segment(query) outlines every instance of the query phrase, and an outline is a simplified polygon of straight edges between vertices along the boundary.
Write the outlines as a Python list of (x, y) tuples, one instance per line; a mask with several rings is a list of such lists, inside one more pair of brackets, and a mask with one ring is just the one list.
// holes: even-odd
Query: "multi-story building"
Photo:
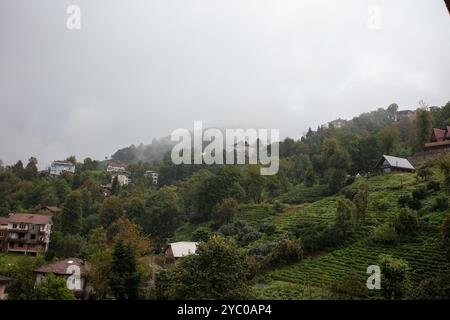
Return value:
[(15, 252), (36, 255), (44, 253), (48, 250), (52, 225), (52, 216), (23, 213), (11, 214), (8, 217), (0, 217), (0, 251), (7, 252)]
[(55, 176), (59, 176), (62, 172), (68, 172), (75, 173), (75, 166), (73, 163), (66, 161), (53, 161), (50, 167), (50, 174)]
[(121, 173), (126, 172), (127, 166), (123, 164), (116, 162), (111, 162), (107, 167), (106, 171), (108, 172), (115, 173)]

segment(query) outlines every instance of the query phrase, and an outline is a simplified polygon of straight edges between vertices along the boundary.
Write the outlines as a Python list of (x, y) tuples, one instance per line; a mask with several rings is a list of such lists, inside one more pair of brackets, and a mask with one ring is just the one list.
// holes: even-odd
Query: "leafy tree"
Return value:
[(346, 198), (341, 197), (338, 200), (337, 208), (336, 213), (336, 223), (339, 224), (344, 223), (351, 220), (351, 218), (353, 210), (353, 205), (351, 201)]
[(364, 221), (365, 219), (367, 209), (368, 205), (368, 201), (369, 193), (367, 185), (362, 185), (359, 189), (357, 193), (354, 198), (354, 202), (356, 209), (356, 216), (358, 221)]
[(78, 191), (72, 191), (68, 196), (63, 205), (63, 206), (60, 218), (61, 224), (61, 231), (67, 234), (78, 234), (81, 232), (82, 222), (82, 194)]
[[(236, 245), (233, 241), (218, 235), (214, 235), (206, 242), (200, 242), (195, 255), (191, 255), (184, 257), (176, 264), (174, 268), (170, 269), (165, 280), (167, 284), (164, 296), (170, 299), (243, 299), (251, 297), (247, 259), (245, 255)], [(161, 281), (157, 279), (157, 283)]]
[(388, 127), (382, 128), (378, 134), (378, 145), (382, 153), (390, 155), (394, 151), (398, 144), (399, 143), (400, 135), (398, 128), (394, 126), (392, 126)]
[(112, 187), (111, 187), (112, 189), (111, 194), (114, 195), (118, 195), (120, 191), (120, 186), (118, 178), (118, 176), (115, 176), (113, 179), (112, 183)]
[(221, 203), (217, 205), (213, 211), (213, 220), (216, 227), (218, 227), (224, 224), (229, 223), (232, 221), (237, 212), (239, 205), (235, 199), (231, 198), (225, 198)]
[(386, 299), (399, 299), (404, 296), (406, 291), (408, 278), (408, 274), (410, 269), (408, 263), (404, 260), (395, 258), (390, 255), (385, 255), (383, 254), (379, 256), (378, 262), (381, 270), (382, 277), (381, 280), (381, 285), (383, 294)]
[(410, 235), (415, 234), (418, 228), (418, 220), (416, 214), (415, 214), (410, 210), (406, 208), (402, 208), (399, 213), (396, 219), (394, 224), (396, 232), (401, 236), (406, 236)]
[(417, 176), (421, 179), (427, 181), (429, 177), (431, 177), (433, 174), (432, 170), (427, 167), (420, 167), (417, 172)]
[(278, 241), (271, 255), (270, 256), (269, 260), (271, 264), (286, 264), (301, 260), (303, 256), (303, 249), (300, 241), (291, 239), (283, 239)]
[(431, 134), (432, 126), (432, 121), (430, 112), (423, 109), (417, 109), (416, 113), (415, 124), (415, 132), (416, 150), (423, 150), (426, 142), (428, 142)]
[(37, 178), (38, 174), (37, 164), (38, 162), (36, 158), (35, 157), (31, 157), (24, 171), (24, 179), (29, 180), (34, 180)]
[(43, 263), (42, 259), (33, 260), (21, 258), (7, 271), (6, 275), (13, 279), (7, 286), (8, 298), (11, 300), (30, 300), (34, 298), (34, 288), (36, 280), (36, 276), (33, 270), (38, 267)]
[(97, 251), (89, 255), (89, 261), (91, 268), (87, 276), (87, 279), (94, 289), (95, 293), (97, 299), (102, 299), (106, 298), (108, 294), (111, 290), (110, 285), (110, 281), (109, 276), (112, 268), (113, 258), (111, 249), (107, 248), (106, 249)]
[(138, 299), (139, 295), (138, 288), (139, 290), (140, 276), (137, 270), (137, 264), (134, 251), (132, 245), (125, 245), (119, 241), (114, 247), (112, 258), (112, 264), (109, 275), (109, 285), (115, 298), (119, 300), (130, 299)]
[(119, 218), (123, 216), (124, 216), (124, 212), (121, 199), (116, 196), (112, 196), (107, 198), (103, 201), (103, 202), (100, 213), (100, 219), (102, 226), (107, 227), (111, 225), (113, 223)]
[(180, 199), (174, 187), (163, 187), (150, 197), (146, 205), (147, 218), (139, 223), (143, 226), (145, 232), (152, 235), (154, 237), (161, 239), (170, 238), (180, 223), (181, 212)]
[(442, 153), (438, 155), (437, 160), (440, 169), (444, 176), (444, 179), (442, 183), (443, 187), (443, 189), (445, 189), (447, 193), (450, 193), (450, 153)]
[(259, 203), (261, 200), (261, 194), (264, 188), (265, 182), (265, 177), (260, 174), (260, 165), (247, 165), (244, 170), (244, 187), (247, 195), (250, 199), (256, 203)]
[(66, 279), (63, 277), (58, 277), (51, 273), (46, 275), (45, 279), (43, 279), (40, 283), (35, 286), (34, 291), (34, 299), (39, 300), (75, 300), (74, 294), (67, 286)]
[(315, 180), (315, 176), (313, 168), (311, 167), (312, 168), (308, 168), (305, 173), (305, 179), (304, 183), (306, 187), (312, 187), (314, 184)]
[(113, 239), (113, 243), (117, 243), (121, 242), (125, 245), (131, 246), (137, 257), (143, 256), (149, 253), (151, 244), (150, 239), (142, 234), (142, 228), (138, 225), (132, 222), (124, 217), (120, 217), (116, 222), (118, 227), (118, 231)]
[(413, 293), (412, 298), (418, 300), (450, 300), (450, 280), (449, 275), (445, 274), (441, 274), (436, 276), (435, 276), (422, 280), (417, 287)]

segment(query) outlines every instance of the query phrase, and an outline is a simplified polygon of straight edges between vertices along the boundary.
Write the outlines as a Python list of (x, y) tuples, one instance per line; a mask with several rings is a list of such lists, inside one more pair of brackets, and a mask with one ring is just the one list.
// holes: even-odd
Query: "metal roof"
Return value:
[(182, 241), (180, 242), (170, 243), (170, 244), (174, 258), (177, 258), (191, 254), (195, 254), (197, 247), (197, 243), (195, 242)]
[(403, 158), (396, 157), (387, 155), (383, 155), (383, 158), (388, 162), (391, 167), (401, 168), (413, 170), (415, 169), (407, 159)]

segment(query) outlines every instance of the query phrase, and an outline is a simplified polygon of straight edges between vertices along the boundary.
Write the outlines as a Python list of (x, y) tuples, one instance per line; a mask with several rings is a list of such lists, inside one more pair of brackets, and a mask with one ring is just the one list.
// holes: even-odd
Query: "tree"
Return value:
[(242, 299), (251, 298), (251, 291), (250, 290), (248, 261), (245, 255), (236, 245), (234, 241), (218, 235), (214, 235), (206, 242), (200, 242), (195, 255), (191, 255), (184, 257), (176, 264), (174, 268), (170, 269), (165, 280), (167, 282), (166, 289), (164, 296), (170, 299), (207, 299), (219, 299), (223, 300), (232, 299)]
[(45, 279), (43, 279), (40, 283), (35, 286), (34, 293), (34, 299), (39, 300), (75, 300), (74, 294), (67, 286), (66, 279), (63, 277), (58, 277), (51, 273), (46, 275)]
[(272, 253), (269, 258), (270, 263), (281, 264), (286, 264), (301, 260), (303, 256), (303, 249), (300, 242), (301, 241), (289, 239), (283, 239), (278, 241)]
[(426, 167), (422, 167), (418, 169), (417, 174), (417, 175), (419, 178), (424, 180), (427, 181), (429, 177), (431, 177), (433, 174), (432, 170), (430, 168)]
[(38, 175), (37, 163), (38, 163), (37, 159), (35, 157), (31, 157), (24, 171), (24, 179), (29, 180), (31, 181), (36, 179)]
[(176, 187), (163, 187), (150, 197), (146, 205), (146, 217), (140, 223), (143, 227), (145, 232), (161, 240), (171, 237), (173, 233), (180, 224), (180, 217), (181, 213), (180, 200), (175, 188)]
[(82, 222), (82, 194), (78, 191), (72, 191), (68, 196), (63, 205), (61, 216), (61, 231), (67, 234), (78, 234), (81, 232)]
[(111, 187), (112, 189), (111, 194), (114, 195), (118, 195), (120, 191), (120, 184), (118, 178), (118, 176), (114, 176), (112, 183), (112, 187)]
[(142, 228), (138, 225), (132, 222), (124, 217), (120, 217), (116, 222), (118, 228), (118, 232), (113, 238), (113, 243), (118, 243), (120, 242), (126, 245), (132, 246), (137, 258), (149, 253), (151, 244), (150, 239), (142, 234)]
[(416, 113), (415, 126), (415, 132), (416, 150), (423, 150), (425, 144), (429, 139), (431, 134), (432, 126), (432, 121), (430, 112), (423, 109), (417, 109)]
[(125, 245), (119, 241), (114, 247), (112, 258), (112, 264), (109, 275), (109, 285), (115, 298), (119, 300), (130, 299), (138, 299), (138, 292), (140, 280), (140, 276), (137, 270), (135, 254), (132, 245)]
[(7, 286), (8, 296), (10, 300), (30, 300), (34, 298), (34, 288), (36, 280), (36, 274), (32, 271), (43, 263), (43, 259), (32, 260), (23, 258), (19, 258), (17, 263), (13, 265), (6, 275), (13, 279)]
[(447, 192), (448, 193), (450, 193), (450, 153), (442, 153), (438, 155), (437, 159), (438, 165), (440, 169), (444, 176), (444, 179), (442, 183), (443, 187)]
[[(247, 195), (250, 199), (256, 203), (259, 203), (261, 200), (261, 194), (264, 188), (265, 181), (265, 177), (261, 175), (260, 170), (260, 165), (247, 165), (244, 170), (244, 182), (243, 184)], [(228, 196), (229, 194), (225, 195)]]
[(89, 256), (89, 261), (91, 268), (87, 276), (88, 282), (93, 286), (97, 299), (104, 299), (111, 290), (110, 285), (110, 281), (109, 277), (112, 267), (113, 260), (112, 253), (111, 249), (107, 248), (106, 249), (97, 251)]
[(416, 214), (413, 213), (410, 209), (406, 208), (402, 208), (399, 213), (395, 221), (395, 222), (394, 226), (397, 233), (402, 237), (415, 234), (418, 228), (418, 220)]
[(392, 154), (392, 153), (398, 144), (400, 136), (400, 134), (398, 128), (394, 126), (392, 126), (388, 127), (382, 128), (378, 134), (378, 145), (383, 154)]
[(407, 286), (408, 277), (408, 273), (410, 269), (408, 263), (404, 260), (395, 258), (390, 255), (385, 255), (380, 255), (378, 260), (381, 271), (382, 276), (381, 281), (382, 291), (386, 299), (399, 299), (403, 297), (405, 293)]
[(351, 221), (352, 214), (353, 210), (353, 203), (349, 200), (346, 198), (342, 197), (338, 199), (336, 214), (336, 225), (344, 225)]
[(237, 212), (239, 205), (235, 199), (231, 198), (225, 198), (221, 203), (217, 205), (213, 211), (213, 220), (216, 227), (219, 227), (224, 224), (229, 223), (232, 221)]
[(103, 201), (103, 202), (100, 213), (100, 219), (102, 226), (107, 227), (111, 225), (113, 223), (119, 218), (123, 216), (124, 216), (124, 211), (122, 206), (122, 202), (120, 198), (116, 196), (112, 196), (107, 198)]
[(365, 185), (360, 186), (360, 187), (357, 193), (354, 197), (353, 201), (355, 205), (356, 209), (356, 216), (358, 221), (362, 222), (365, 220), (367, 208), (368, 206), (368, 199), (369, 193), (367, 185), (363, 184)]
[(305, 179), (304, 183), (306, 187), (312, 187), (314, 185), (315, 179), (314, 171), (312, 167), (311, 167), (307, 169), (305, 173)]

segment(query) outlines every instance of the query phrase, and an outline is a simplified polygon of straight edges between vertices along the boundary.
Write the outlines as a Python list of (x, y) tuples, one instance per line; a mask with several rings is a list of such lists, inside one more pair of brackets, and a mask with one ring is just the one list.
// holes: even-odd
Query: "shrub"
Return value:
[(416, 214), (414, 213), (410, 210), (406, 208), (402, 208), (399, 213), (396, 219), (394, 224), (396, 232), (401, 236), (403, 236), (415, 234), (418, 228), (418, 220)]
[(427, 184), (427, 189), (430, 191), (435, 192), (440, 191), (440, 182), (438, 181), (429, 181)]
[(426, 198), (428, 194), (427, 189), (423, 187), (420, 187), (412, 191), (412, 197), (415, 199), (422, 200)]
[(303, 254), (303, 250), (300, 241), (296, 240), (287, 239), (283, 239), (278, 241), (270, 257), (270, 264), (285, 264), (294, 262), (302, 259)]
[(264, 233), (269, 236), (273, 234), (276, 230), (276, 226), (275, 225), (270, 223), (264, 222), (265, 223), (261, 223), (258, 227), (258, 230), (259, 232)]
[(371, 235), (371, 240), (376, 243), (384, 245), (393, 245), (399, 242), (399, 237), (395, 229), (392, 225), (388, 224), (382, 224), (374, 229)]
[(433, 205), (433, 211), (443, 211), (448, 209), (448, 197), (444, 196), (440, 196), (435, 199)]
[(415, 210), (419, 210), (421, 207), (421, 202), (420, 200), (415, 198), (411, 198), (409, 202), (408, 203), (408, 207), (411, 209)]
[(286, 205), (281, 202), (277, 200), (275, 200), (274, 203), (274, 208), (276, 211), (277, 212), (282, 212), (286, 209)]
[(382, 212), (384, 212), (388, 210), (390, 206), (390, 204), (387, 200), (383, 199), (376, 199), (374, 203), (375, 208)]
[(210, 238), (211, 234), (211, 233), (207, 228), (203, 227), (201, 227), (194, 231), (192, 235), (192, 241), (198, 242), (201, 241), (206, 241)]
[(398, 205), (402, 208), (403, 208), (407, 207), (412, 198), (408, 195), (400, 195), (398, 198)]

